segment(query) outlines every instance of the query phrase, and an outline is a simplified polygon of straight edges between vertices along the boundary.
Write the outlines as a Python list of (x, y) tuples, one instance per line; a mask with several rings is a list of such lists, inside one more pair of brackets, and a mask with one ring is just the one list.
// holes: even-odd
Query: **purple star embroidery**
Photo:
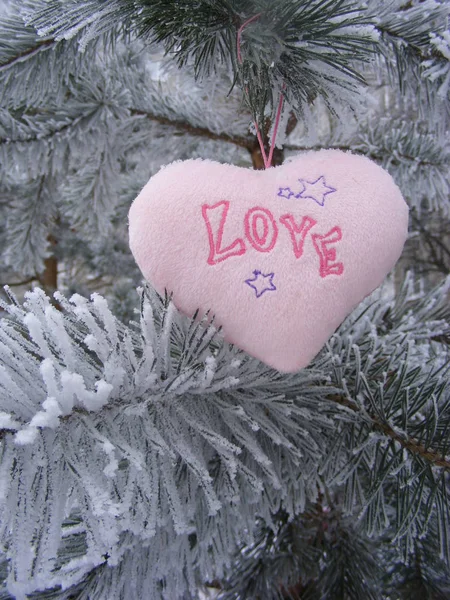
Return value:
[(245, 283), (251, 287), (252, 287), (255, 292), (257, 298), (258, 298), (268, 291), (274, 291), (277, 289), (273, 282), (274, 273), (264, 274), (258, 270), (253, 270), (254, 277), (249, 279), (245, 280)]
[(325, 198), (326, 195), (333, 193), (337, 191), (336, 189), (326, 184), (324, 176), (320, 176), (316, 181), (310, 182), (303, 179), (299, 179), (300, 183), (302, 183), (304, 189), (300, 193), (296, 195), (296, 198), (310, 198), (320, 205), (320, 206), (324, 206)]
[(281, 197), (283, 197), (287, 199), (290, 199), (291, 196), (296, 195), (292, 191), (290, 187), (286, 187), (284, 188), (280, 187), (277, 195)]

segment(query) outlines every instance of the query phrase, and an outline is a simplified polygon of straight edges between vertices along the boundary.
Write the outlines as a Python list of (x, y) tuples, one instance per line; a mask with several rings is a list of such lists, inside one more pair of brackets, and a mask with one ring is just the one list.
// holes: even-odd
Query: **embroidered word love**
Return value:
[[(209, 243), (209, 255), (206, 262), (210, 265), (215, 265), (231, 257), (243, 255), (247, 252), (246, 242), (242, 237), (238, 237), (230, 244), (224, 247), (223, 242), (224, 231), (230, 206), (230, 201), (221, 201), (212, 205), (202, 204), (202, 215), (206, 225)], [(276, 245), (279, 233), (279, 227), (276, 220), (270, 210), (259, 206), (255, 206), (249, 209), (245, 215), (243, 223), (246, 241), (257, 251), (266, 253), (271, 251)], [(331, 275), (342, 275), (344, 270), (343, 262), (336, 262), (336, 249), (332, 246), (342, 240), (342, 232), (340, 226), (336, 226), (323, 235), (317, 233), (311, 234), (313, 245), (320, 260), (319, 274), (322, 278)], [(279, 222), (286, 228), (289, 234), (295, 256), (298, 260), (303, 254), (305, 240), (309, 232), (318, 223), (311, 217), (305, 215), (299, 223), (292, 214), (285, 214), (279, 218)]]

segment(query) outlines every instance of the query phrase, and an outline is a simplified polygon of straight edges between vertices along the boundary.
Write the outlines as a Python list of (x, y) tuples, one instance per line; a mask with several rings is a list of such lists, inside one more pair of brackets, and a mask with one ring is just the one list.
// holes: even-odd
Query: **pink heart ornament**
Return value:
[(279, 167), (257, 171), (200, 159), (173, 163), (160, 170), (147, 184), (131, 206), (129, 214), (130, 247), (144, 276), (159, 293), (172, 292), (175, 305), (188, 316), (210, 309), (222, 327), (226, 339), (267, 364), (283, 372), (294, 372), (308, 364), (355, 306), (381, 284), (400, 256), (407, 237), (408, 208), (399, 190), (388, 173), (367, 158), (335, 150), (304, 153)]

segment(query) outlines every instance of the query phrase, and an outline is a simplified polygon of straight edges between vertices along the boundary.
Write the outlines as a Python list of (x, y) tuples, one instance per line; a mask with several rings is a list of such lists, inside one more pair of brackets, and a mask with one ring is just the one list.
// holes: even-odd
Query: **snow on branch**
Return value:
[[(1, 391), (1, 539), (5, 541), (11, 561), (8, 589), (19, 597), (44, 585), (60, 585), (66, 576), (54, 563), (64, 521), (78, 508), (87, 544), (83, 569), (71, 563), (64, 567), (83, 576), (87, 564), (91, 569), (104, 562), (104, 554), (110, 555), (109, 564), (116, 564), (130, 547), (157, 535), (168, 535), (175, 545), (179, 537), (205, 527), (203, 518), (227, 511), (235, 520), (240, 497), (250, 504), (262, 502), (261, 511), (271, 510), (261, 497), (264, 484), (289, 496), (280, 483), (286, 471), (291, 473), (290, 510), (301, 510), (306, 496), (317, 494), (316, 464), (327, 438), (318, 433), (334, 427), (331, 416), (340, 411), (324, 399), (329, 390), (318, 386), (322, 376), (310, 370), (286, 378), (223, 342), (210, 315), (191, 320), (179, 314), (169, 297), (161, 298), (149, 289), (142, 294), (139, 324), (127, 328), (113, 316), (103, 298), (95, 294), (90, 301), (75, 294), (69, 301), (56, 292), (57, 307), (39, 290), (28, 293), (23, 307), (14, 302), (4, 306), (9, 316), (0, 321)], [(250, 509), (239, 518), (240, 527), (254, 517)], [(133, 532), (132, 541), (120, 542), (126, 531)], [(212, 540), (216, 533), (213, 525), (206, 538)], [(229, 553), (224, 547), (220, 565)], [(45, 519), (40, 512), (43, 502), (46, 507)], [(20, 536), (14, 534), (21, 521)], [(297, 475), (301, 463), (303, 475)]]

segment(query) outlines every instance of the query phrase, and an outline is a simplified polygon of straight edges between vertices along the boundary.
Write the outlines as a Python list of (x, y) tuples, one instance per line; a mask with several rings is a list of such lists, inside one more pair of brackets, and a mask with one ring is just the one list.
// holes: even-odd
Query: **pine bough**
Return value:
[(449, 467), (450, 396), (448, 389), (448, 324), (447, 285), (428, 295), (415, 291), (410, 277), (396, 301), (377, 291), (338, 331), (311, 367), (291, 376), (279, 374), (224, 342), (209, 315), (190, 320), (178, 312), (169, 297), (161, 298), (149, 288), (141, 291), (140, 322), (126, 327), (113, 316), (103, 298), (94, 294), (90, 301), (76, 295), (68, 301), (57, 291), (54, 304), (39, 290), (28, 293), (23, 307), (11, 296), (7, 317), (0, 322), (1, 388), (0, 494), (2, 551), (8, 558), (6, 587), (18, 600), (37, 590), (54, 589), (55, 597), (66, 598), (83, 581), (77, 598), (194, 597), (200, 583), (227, 576), (234, 552), (241, 543), (252, 544), (256, 516), (275, 528), (274, 515), (283, 510), (290, 521), (327, 490), (345, 490), (345, 512), (358, 516), (365, 533), (378, 537), (389, 528), (409, 552), (412, 538), (427, 529), (431, 516), (439, 525), (442, 557), (446, 555), (448, 512), (445, 475)]

